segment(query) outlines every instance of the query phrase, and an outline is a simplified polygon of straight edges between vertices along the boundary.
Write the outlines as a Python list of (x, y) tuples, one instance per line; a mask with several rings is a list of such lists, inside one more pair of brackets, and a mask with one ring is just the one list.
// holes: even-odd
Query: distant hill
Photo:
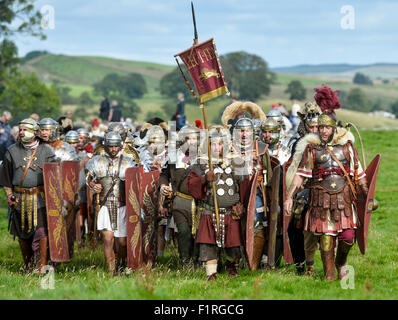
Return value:
[(131, 61), (102, 57), (76, 56), (72, 56), (49, 54), (45, 54), (27, 61), (20, 68), (25, 71), (36, 72), (43, 82), (50, 82), (54, 79), (66, 84), (89, 86), (100, 80), (106, 75), (110, 73), (116, 73), (122, 75), (134, 72), (143, 75), (149, 89), (156, 89), (160, 80), (164, 75), (172, 70), (174, 66), (170, 66), (147, 62)]
[(291, 74), (314, 75), (347, 78), (352, 78), (357, 71), (365, 74), (373, 79), (381, 79), (398, 80), (398, 64), (390, 63), (375, 63), (377, 64), (362, 65), (340, 64), (301, 65), (286, 67), (269, 68), (274, 72), (279, 73)]

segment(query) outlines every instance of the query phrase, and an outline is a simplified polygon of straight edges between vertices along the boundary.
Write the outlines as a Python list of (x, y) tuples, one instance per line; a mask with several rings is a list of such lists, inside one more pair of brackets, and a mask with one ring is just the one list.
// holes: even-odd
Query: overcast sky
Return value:
[[(379, 62), (387, 62), (398, 63), (398, 1), (392, 0), (303, 0), (299, 1), (285, 0), (194, 0), (200, 42), (214, 37), (219, 54), (242, 50), (259, 55), (265, 59), (271, 67), (289, 66), (300, 64), (347, 63), (354, 64), (367, 64)], [(186, 49), (192, 45), (193, 31), (190, 4), (190, 0), (41, 0), (36, 3), (37, 10), (49, 4), (54, 10), (54, 29), (46, 29), (47, 40), (43, 41), (32, 38), (16, 38), (20, 57), (33, 50), (47, 50), (55, 54), (105, 56), (125, 59), (155, 62), (175, 65), (173, 55)], [(348, 4), (352, 11), (341, 11)], [(50, 17), (47, 10), (44, 17)]]

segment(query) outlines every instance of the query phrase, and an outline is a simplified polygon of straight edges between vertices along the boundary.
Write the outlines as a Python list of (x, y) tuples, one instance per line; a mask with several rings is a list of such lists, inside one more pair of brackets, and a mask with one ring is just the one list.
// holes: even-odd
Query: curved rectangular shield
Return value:
[(281, 167), (278, 163), (273, 169), (273, 172), (271, 190), (271, 199), (270, 212), (268, 220), (268, 251), (267, 249), (268, 255), (268, 264), (271, 268), (275, 266), (275, 261), (276, 239), (277, 233), (278, 219), (281, 210), (280, 205), (280, 185)]
[(157, 253), (157, 192), (159, 181), (160, 171), (143, 172), (143, 166), (128, 168), (126, 171), (126, 200), (127, 238), (127, 266), (133, 270), (143, 267), (145, 265), (149, 267), (156, 263)]
[(253, 270), (253, 263), (254, 229), (254, 225), (256, 205), (256, 191), (257, 183), (256, 185), (258, 173), (257, 170), (252, 178), (250, 190), (250, 195), (248, 203), (246, 218), (245, 239), (245, 244), (246, 254), (250, 270)]
[(70, 257), (67, 236), (67, 225), (62, 213), (63, 201), (63, 193), (61, 165), (55, 161), (54, 163), (45, 163), (43, 170), (45, 194), (47, 217), (50, 254), (50, 259), (55, 262), (70, 262)]
[(369, 192), (366, 198), (362, 192), (358, 193), (357, 208), (358, 217), (360, 222), (359, 226), (356, 230), (356, 236), (359, 248), (361, 253), (365, 255), (369, 227), (372, 211), (372, 207), (370, 202), (374, 197), (375, 190), (378, 172), (381, 157), (379, 153), (372, 161), (369, 165), (365, 171), (367, 179)]
[(74, 244), (76, 233), (76, 223), (75, 225), (76, 215), (77, 211), (75, 205), (78, 195), (79, 172), (80, 166), (79, 161), (62, 161), (61, 164), (63, 195), (64, 204), (67, 209), (67, 217), (66, 215), (65, 220), (67, 231), (67, 238), (70, 258), (72, 258), (74, 250)]
[(126, 169), (125, 176), (126, 204), (127, 237), (127, 264), (130, 269), (135, 270), (142, 267), (143, 263), (142, 241), (141, 220), (140, 184), (140, 167), (132, 167)]
[(157, 192), (159, 184), (160, 171), (156, 170), (149, 172), (142, 172), (142, 165), (141, 168), (141, 176), (140, 191), (141, 205), (145, 217), (142, 222), (142, 234), (143, 256), (143, 262), (150, 267), (156, 263), (157, 255), (157, 209), (158, 211), (157, 202), (158, 192)]
[(282, 208), (283, 218), (282, 222), (283, 224), (282, 228), (283, 234), (283, 257), (285, 264), (291, 264), (293, 263), (293, 259), (290, 247), (288, 233), (288, 229), (290, 221), (291, 216), (287, 214), (287, 213), (284, 208), (284, 206), (286, 199), (287, 195), (286, 184), (286, 175), (287, 167), (286, 163), (282, 165), (282, 199), (281, 204), (280, 204)]

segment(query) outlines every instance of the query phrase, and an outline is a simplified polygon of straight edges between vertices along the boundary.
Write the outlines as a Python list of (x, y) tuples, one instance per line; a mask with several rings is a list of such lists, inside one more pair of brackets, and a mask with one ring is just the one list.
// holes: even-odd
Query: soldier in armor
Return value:
[[(293, 258), (297, 272), (300, 276), (304, 271), (306, 275), (313, 275), (313, 265), (305, 265), (304, 236), (304, 231), (303, 229), (305, 216), (308, 208), (310, 188), (308, 178), (303, 183), (303, 189), (297, 192), (294, 202), (292, 213), (292, 217), (288, 229), (289, 242)], [(288, 163), (289, 167), (286, 174), (286, 188), (289, 189), (293, 178), (292, 173), (294, 174), (297, 170), (300, 159), (295, 156), (296, 147), (298, 146), (298, 154), (302, 153), (301, 149), (303, 145), (301, 141), (305, 141), (307, 134), (318, 134), (318, 118), (321, 113), (321, 110), (315, 102), (306, 102), (305, 104), (298, 113), (300, 120), (300, 122), (297, 133), (292, 139), (294, 139), (292, 146), (292, 156)], [(313, 248), (317, 246), (317, 238), (311, 238), (315, 241), (312, 245)]]
[[(160, 193), (162, 199), (171, 198), (172, 204), (172, 215), (178, 230), (178, 248), (181, 264), (184, 266), (190, 266), (195, 258), (195, 245), (194, 241), (198, 224), (195, 199), (189, 193), (187, 187), (187, 180), (190, 166), (196, 164), (200, 139), (200, 131), (197, 127), (185, 126), (178, 132), (178, 139), (181, 145), (177, 150), (175, 162), (169, 158), (167, 164), (162, 170), (160, 177)], [(164, 211), (162, 200), (160, 203), (160, 212)]]
[(44, 118), (39, 121), (40, 134), (40, 138), (45, 142), (49, 144), (54, 150), (57, 159), (61, 161), (77, 160), (77, 154), (74, 148), (64, 141), (60, 140), (59, 135), (59, 126), (58, 122), (50, 118)]
[(88, 217), (89, 213), (87, 205), (87, 192), (86, 187), (85, 166), (88, 160), (92, 158), (92, 154), (83, 149), (78, 146), (81, 145), (85, 135), (81, 130), (80, 136), (77, 131), (71, 130), (66, 133), (65, 137), (65, 141), (75, 148), (77, 154), (77, 158), (80, 162), (79, 187), (78, 186), (79, 194), (79, 204), (80, 208), (78, 218), (78, 226), (80, 229), (80, 238), (77, 239), (78, 244), (81, 248), (84, 245), (85, 241), (86, 230), (85, 225), (85, 221), (87, 221), (87, 227), (91, 232), (91, 227), (88, 222)]
[[(320, 238), (320, 247), (326, 280), (336, 280), (335, 266), (338, 272), (338, 278), (342, 279), (346, 273), (345, 266), (348, 254), (355, 241), (355, 230), (358, 225), (358, 218), (356, 210), (356, 188), (360, 186), (366, 197), (368, 190), (366, 177), (358, 158), (357, 151), (354, 145), (354, 137), (347, 129), (338, 127), (334, 110), (340, 107), (336, 93), (326, 86), (316, 89), (315, 99), (323, 113), (318, 117), (319, 135), (311, 134), (303, 141), (303, 146), (299, 146), (301, 153), (296, 155), (300, 158), (300, 163), (288, 191), (286, 203), (286, 211), (291, 212), (293, 205), (293, 198), (300, 189), (306, 178), (310, 180), (309, 185), (310, 190), (309, 207), (304, 223), (304, 229), (306, 264), (312, 267), (316, 248), (315, 236)], [(337, 252), (335, 257), (336, 238), (338, 239)]]
[[(230, 135), (227, 129), (221, 126), (213, 126), (209, 128), (209, 139), (211, 146), (213, 170), (210, 170), (207, 156), (203, 156), (199, 159), (199, 163), (192, 166), (189, 173), (187, 183), (187, 188), (189, 192), (199, 203), (201, 214), (199, 225), (196, 238), (196, 243), (199, 244), (199, 257), (200, 261), (204, 262), (207, 276), (209, 281), (215, 280), (217, 271), (217, 253), (218, 249), (222, 249), (227, 255), (226, 266), (230, 277), (234, 277), (238, 276), (238, 272), (237, 267), (241, 254), (240, 248), (243, 244), (240, 219), (244, 212), (244, 207), (241, 196), (248, 190), (243, 187), (244, 182), (248, 180), (244, 175), (237, 174), (239, 166), (242, 162), (237, 159), (238, 155), (232, 153), (229, 145)], [(216, 186), (216, 196), (218, 207), (218, 213), (215, 212), (214, 203), (214, 195), (212, 185), (213, 180)]]
[(167, 137), (164, 133), (164, 131), (159, 125), (155, 125), (150, 127), (146, 133), (144, 140), (146, 141), (143, 147), (140, 151), (140, 158), (145, 170), (149, 171), (154, 170), (160, 170), (165, 167), (166, 162), (168, 153), (166, 145)]
[(268, 145), (268, 151), (270, 156), (274, 157), (279, 160), (279, 162), (282, 166), (290, 157), (290, 149), (288, 146), (284, 145), (282, 139), (281, 135), (282, 127), (280, 122), (277, 117), (267, 117), (267, 119), (262, 123), (261, 127), (262, 137), (262, 141)]
[(87, 130), (83, 128), (79, 128), (77, 131), (79, 138), (78, 148), (77, 152), (84, 152), (87, 154), (92, 154), (94, 153), (94, 149), (92, 145), (89, 142), (90, 135), (88, 131)]
[[(235, 152), (241, 156), (245, 164), (248, 171), (241, 174), (252, 176), (258, 171), (256, 186), (256, 209), (254, 218), (253, 267), (254, 270), (258, 269), (262, 260), (263, 254), (266, 247), (266, 232), (268, 224), (268, 213), (269, 209), (268, 205), (267, 196), (270, 190), (272, 175), (270, 156), (267, 150), (267, 145), (259, 139), (255, 138), (254, 133), (256, 129), (254, 122), (261, 123), (266, 118), (261, 108), (253, 103), (247, 102), (239, 106), (234, 103), (227, 107), (223, 114), (223, 122), (236, 122), (232, 127), (233, 131), (234, 141), (233, 145)], [(253, 120), (244, 116), (235, 121), (228, 120), (237, 113), (241, 113), (243, 111), (238, 111), (230, 112), (238, 107), (238, 110), (247, 110), (253, 116)], [(263, 263), (266, 261), (266, 255), (264, 255)], [(250, 108), (246, 107), (249, 103)]]
[(50, 162), (55, 161), (55, 157), (54, 150), (47, 144), (38, 139), (39, 131), (39, 127), (36, 121), (32, 119), (24, 119), (19, 124), (19, 140), (6, 151), (2, 173), (2, 184), (6, 193), (8, 203), (11, 209), (10, 228), (11, 234), (18, 238), (21, 249), (26, 270), (31, 270), (35, 265), (39, 272), (45, 273), (43, 267), (47, 265), (48, 259), (48, 238), (47, 221), (44, 190), (43, 166), (45, 162)]
[[(121, 269), (126, 263), (127, 246), (126, 241), (126, 223), (125, 172), (127, 168), (137, 165), (132, 158), (123, 156), (120, 152), (123, 144), (121, 136), (118, 133), (110, 132), (105, 135), (104, 143), (106, 154), (96, 156), (89, 160), (87, 164), (87, 185), (95, 194), (99, 194), (100, 208), (97, 219), (97, 229), (100, 230), (104, 243), (104, 254), (108, 269), (112, 274)], [(115, 261), (114, 242), (115, 237), (117, 242), (117, 261)]]

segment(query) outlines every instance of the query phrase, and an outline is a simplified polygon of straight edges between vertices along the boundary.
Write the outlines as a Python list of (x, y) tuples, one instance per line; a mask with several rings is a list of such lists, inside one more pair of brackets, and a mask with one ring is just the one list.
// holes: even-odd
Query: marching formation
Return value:
[[(313, 276), (315, 255), (319, 245), (326, 280), (342, 279), (346, 274), (345, 266), (349, 252), (356, 240), (364, 254), (366, 244), (368, 221), (364, 221), (364, 206), (375, 209), (374, 190), (375, 164), (365, 171), (359, 159), (354, 137), (349, 128), (339, 125), (334, 111), (340, 107), (336, 94), (326, 86), (316, 89), (315, 101), (307, 102), (298, 112), (300, 123), (297, 131), (286, 130), (284, 116), (274, 107), (267, 115), (256, 103), (236, 101), (225, 108), (220, 120), (221, 125), (212, 125), (206, 131), (199, 125), (186, 125), (176, 130), (161, 119), (154, 118), (137, 128), (127, 122), (109, 122), (102, 137), (96, 128), (82, 127), (75, 131), (73, 127), (47, 117), (37, 121), (31, 118), (20, 121), (17, 142), (7, 149), (1, 167), (0, 183), (6, 192), (9, 209), (9, 231), (18, 239), (26, 272), (45, 272), (45, 265), (71, 262), (75, 246), (95, 248), (99, 242), (103, 245), (105, 263), (109, 272), (115, 274), (144, 267), (155, 267), (159, 256), (163, 255), (167, 238), (177, 248), (182, 268), (204, 268), (208, 282), (217, 279), (217, 273), (225, 268), (230, 277), (238, 277), (240, 268), (271, 270), (293, 262), (299, 275)], [(90, 141), (94, 137), (100, 141), (94, 148)]]

